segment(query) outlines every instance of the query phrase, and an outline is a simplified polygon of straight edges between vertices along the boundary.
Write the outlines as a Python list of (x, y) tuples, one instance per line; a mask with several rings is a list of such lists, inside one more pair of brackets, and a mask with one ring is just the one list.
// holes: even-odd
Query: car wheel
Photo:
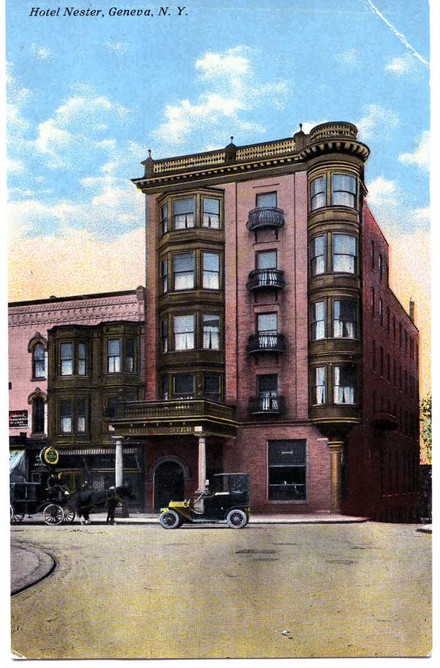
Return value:
[(239, 509), (232, 509), (228, 514), (226, 518), (226, 522), (230, 528), (234, 528), (236, 529), (245, 527), (248, 521), (248, 518), (245, 512)]
[(174, 529), (179, 527), (181, 523), (179, 515), (175, 511), (171, 510), (167, 510), (161, 514), (159, 520), (162, 527), (166, 529)]

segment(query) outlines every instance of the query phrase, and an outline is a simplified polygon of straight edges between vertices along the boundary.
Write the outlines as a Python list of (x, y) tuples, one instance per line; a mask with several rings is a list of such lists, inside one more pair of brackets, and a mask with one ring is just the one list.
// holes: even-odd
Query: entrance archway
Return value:
[(166, 460), (159, 464), (155, 470), (154, 475), (154, 507), (156, 511), (162, 507), (166, 507), (171, 500), (183, 500), (185, 491), (184, 478), (184, 472), (182, 467), (178, 462), (171, 460)]

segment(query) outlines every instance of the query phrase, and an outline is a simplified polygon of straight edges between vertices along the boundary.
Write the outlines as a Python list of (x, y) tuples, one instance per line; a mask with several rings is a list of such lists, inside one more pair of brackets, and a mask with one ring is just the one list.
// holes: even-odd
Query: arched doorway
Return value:
[(154, 473), (154, 507), (156, 511), (162, 507), (166, 507), (171, 500), (183, 500), (185, 491), (184, 480), (184, 472), (182, 467), (177, 461), (167, 460), (158, 465)]

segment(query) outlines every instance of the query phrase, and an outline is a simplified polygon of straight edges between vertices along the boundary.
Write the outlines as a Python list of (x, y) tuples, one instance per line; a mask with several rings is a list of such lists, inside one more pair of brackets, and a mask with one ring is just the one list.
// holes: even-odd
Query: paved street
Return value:
[(431, 535), (418, 531), (418, 526), (369, 523), (346, 524), (253, 524), (240, 531), (223, 527), (188, 526), (169, 532), (156, 525), (108, 526), (101, 524), (48, 527), (44, 525), (11, 526), (12, 543), (16, 548), (39, 547), (55, 559), (56, 567), (47, 578), (11, 598), (12, 648), (15, 654), (29, 659), (94, 658), (235, 658), (425, 656), (431, 651)]

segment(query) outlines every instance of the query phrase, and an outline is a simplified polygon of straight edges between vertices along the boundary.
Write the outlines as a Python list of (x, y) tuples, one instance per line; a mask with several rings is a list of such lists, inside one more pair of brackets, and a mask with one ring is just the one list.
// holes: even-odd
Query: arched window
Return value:
[(32, 356), (32, 377), (35, 379), (45, 379), (47, 376), (47, 344), (45, 340), (37, 334), (29, 344), (28, 349)]
[(45, 433), (45, 403), (44, 399), (40, 396), (33, 398), (32, 405), (32, 431), (34, 434), (41, 433)]

